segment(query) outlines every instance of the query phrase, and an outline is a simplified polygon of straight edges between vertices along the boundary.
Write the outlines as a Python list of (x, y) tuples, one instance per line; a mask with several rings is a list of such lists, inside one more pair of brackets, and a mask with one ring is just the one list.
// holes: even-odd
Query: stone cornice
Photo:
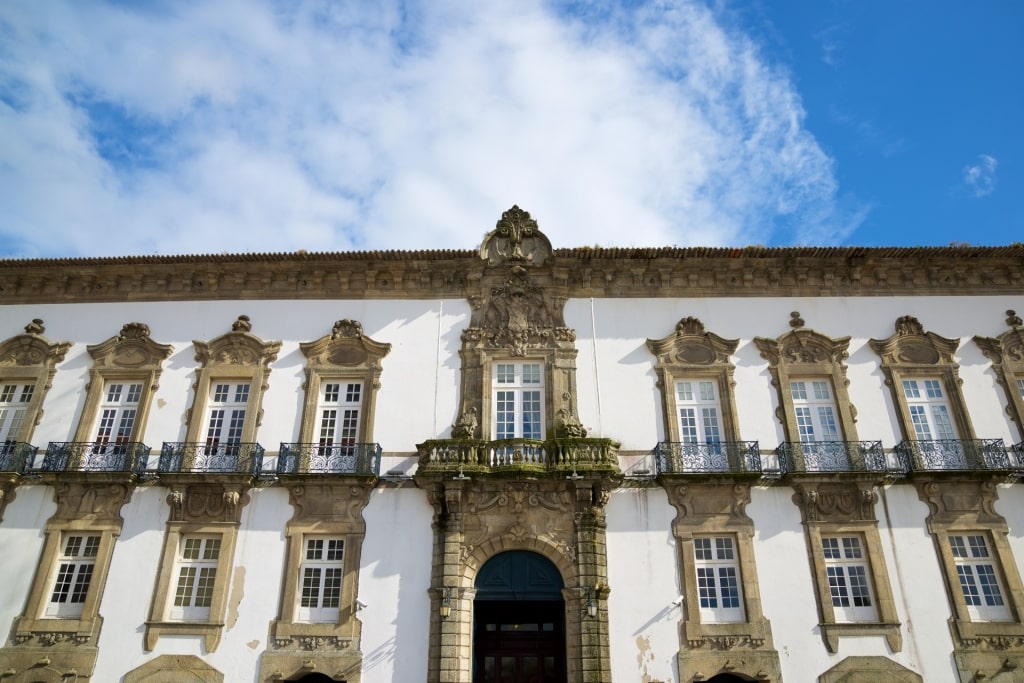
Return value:
[[(1024, 246), (993, 247), (681, 248), (590, 248), (556, 249), (545, 265), (531, 268), (531, 280), (540, 286), (555, 287), (569, 297), (865, 296), (1019, 294), (1024, 290)], [(475, 250), (379, 251), (336, 253), (257, 254), (22, 260), (0, 260), (0, 303), (37, 303), (168, 300), (370, 298), (389, 299), (464, 298), (475, 291), (477, 281), (488, 275), (508, 272), (507, 265), (488, 265)]]

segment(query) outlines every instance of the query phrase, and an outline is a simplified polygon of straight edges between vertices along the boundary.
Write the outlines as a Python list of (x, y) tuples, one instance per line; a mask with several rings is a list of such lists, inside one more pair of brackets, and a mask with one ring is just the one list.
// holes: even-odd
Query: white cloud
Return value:
[(995, 188), (998, 160), (992, 156), (985, 154), (980, 154), (976, 163), (965, 166), (963, 170), (963, 180), (974, 197), (983, 197), (992, 193)]
[(629, 8), (597, 3), (553, 7), (538, 0), (492, 3), (439, 0), (403, 3), (262, 2), (170, 3), (149, 8), (100, 2), (25, 2), (0, 4), (0, 206), (0, 255), (179, 253), (397, 248), (471, 248), (513, 202), (532, 212), (556, 246), (787, 243), (836, 243), (863, 221), (867, 208), (838, 198), (833, 163), (803, 126), (804, 112), (789, 75), (764, 61), (755, 45), (698, 3), (655, 3)]

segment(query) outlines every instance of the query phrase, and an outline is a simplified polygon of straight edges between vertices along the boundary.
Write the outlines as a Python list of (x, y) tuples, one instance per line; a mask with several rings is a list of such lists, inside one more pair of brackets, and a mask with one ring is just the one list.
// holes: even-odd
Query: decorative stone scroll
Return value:
[(1010, 328), (998, 337), (989, 337), (975, 336), (974, 341), (990, 360), (998, 382), (1003, 387), (1007, 400), (1006, 412), (1016, 426), (1021, 440), (1024, 441), (1024, 396), (1017, 386), (1019, 381), (1024, 381), (1024, 323), (1014, 310), (1007, 310), (1006, 323)]

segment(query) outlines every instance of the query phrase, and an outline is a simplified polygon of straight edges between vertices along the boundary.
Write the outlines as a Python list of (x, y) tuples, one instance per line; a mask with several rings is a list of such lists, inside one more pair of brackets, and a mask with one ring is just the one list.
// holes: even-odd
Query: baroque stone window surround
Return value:
[[(680, 647), (678, 658), (680, 680), (705, 680), (721, 672), (741, 671), (756, 680), (781, 681), (781, 670), (778, 654), (773, 648), (770, 622), (763, 614), (753, 548), (754, 523), (744, 511), (750, 500), (750, 485), (746, 483), (725, 483), (678, 484), (668, 483), (665, 487), (670, 502), (678, 513), (671, 526), (678, 550), (679, 581), (683, 592), (683, 620), (680, 626)], [(733, 623), (701, 623), (693, 538), (708, 535), (735, 537), (746, 621)]]
[(902, 385), (903, 379), (938, 379), (945, 388), (953, 421), (960, 440), (971, 440), (976, 438), (963, 395), (956, 361), (954, 355), (959, 345), (960, 339), (948, 339), (930, 331), (926, 333), (921, 324), (915, 317), (907, 315), (897, 319), (894, 334), (885, 340), (869, 339), (869, 345), (879, 355), (886, 383), (890, 389), (899, 425), (904, 439), (911, 440), (915, 438), (915, 431)]
[[(78, 473), (73, 481), (63, 473), (46, 473), (43, 479), (53, 487), (57, 510), (46, 523), (43, 547), (23, 613), (14, 619), (8, 647), (0, 649), (0, 658), (16, 670), (26, 670), (36, 665), (41, 656), (50, 658), (55, 668), (65, 672), (74, 670), (83, 675), (93, 670), (97, 654), (96, 648), (103, 620), (99, 612), (116, 540), (124, 523), (119, 511), (130, 499), (133, 489), (130, 477), (119, 473), (91, 473)], [(58, 618), (45, 616), (63, 541), (66, 535), (77, 533), (101, 537), (87, 594), (81, 614), (74, 618)]]
[[(1024, 654), (1024, 586), (1008, 538), (1008, 526), (1005, 519), (994, 510), (998, 497), (997, 480), (956, 480), (931, 477), (915, 481), (919, 497), (930, 508), (926, 526), (933, 539), (951, 611), (949, 624), (954, 646), (955, 658), (963, 680), (979, 680), (977, 673), (992, 676), (1001, 669), (1008, 656), (1019, 658)], [(956, 565), (948, 540), (949, 536), (967, 532), (984, 532), (994, 553), (993, 562), (998, 568), (1005, 590), (1004, 600), (1009, 604), (1012, 620), (1007, 622), (977, 621), (971, 619), (958, 579)]]
[(734, 392), (734, 366), (730, 359), (738, 346), (739, 340), (726, 339), (705, 330), (703, 323), (698, 318), (688, 317), (680, 320), (676, 325), (675, 332), (662, 339), (646, 339), (646, 345), (656, 359), (655, 368), (658, 388), (661, 394), (666, 441), (677, 442), (681, 441), (675, 386), (677, 381), (690, 379), (714, 381), (717, 388), (722, 416), (723, 442), (735, 442), (740, 440), (740, 436)]
[[(753, 340), (761, 355), (769, 364), (768, 369), (777, 392), (778, 404), (776, 415), (782, 425), (785, 441), (800, 442), (800, 436), (795, 407), (790, 388), (791, 382), (799, 379), (816, 380), (827, 379), (832, 388), (843, 440), (853, 442), (858, 440), (856, 425), (857, 412), (849, 397), (846, 360), (848, 356), (849, 337), (834, 339), (811, 329), (804, 328), (798, 312), (792, 312), (790, 324), (795, 328), (775, 339), (757, 337)], [(802, 459), (798, 451), (796, 457)]]
[(142, 441), (153, 395), (157, 389), (163, 363), (173, 351), (173, 346), (155, 342), (151, 339), (149, 327), (143, 323), (132, 322), (124, 325), (118, 335), (98, 344), (87, 346), (87, 350), (94, 363), (90, 369), (85, 403), (73, 439), (76, 443), (91, 441), (95, 438), (98, 411), (108, 384), (117, 381), (142, 383), (142, 391), (129, 442)]
[[(232, 326), (232, 331), (207, 342), (194, 340), (195, 360), (200, 363), (194, 388), (193, 405), (186, 411), (187, 429), (185, 441), (191, 443), (203, 441), (204, 430), (206, 426), (205, 411), (210, 395), (210, 386), (220, 381), (250, 382), (250, 388), (240, 443), (255, 442), (257, 430), (262, 421), (262, 403), (264, 395), (269, 386), (267, 382), (270, 372), (269, 364), (276, 360), (281, 345), (280, 341), (263, 341), (251, 333), (251, 325), (248, 316), (241, 315)], [(182, 469), (186, 469), (192, 464), (186, 462)]]
[(1024, 398), (1017, 386), (1017, 382), (1024, 379), (1024, 323), (1015, 311), (1008, 309), (1006, 323), (1011, 328), (995, 338), (978, 336), (973, 337), (975, 342), (990, 360), (998, 383), (1003, 386), (1007, 401), (1006, 413), (1017, 428), (1019, 439), (1024, 443)]
[[(821, 636), (830, 653), (839, 652), (839, 638), (846, 636), (883, 635), (892, 653), (902, 649), (902, 633), (879, 532), (875, 508), (878, 497), (874, 490), (874, 482), (866, 481), (806, 478), (794, 485), (793, 501), (800, 510), (805, 532), (808, 556), (814, 584)], [(877, 622), (838, 622), (832, 603), (826, 564), (822, 549), (822, 537), (854, 533), (864, 539), (865, 562), (868, 566), (877, 610)]]
[[(300, 477), (289, 477), (289, 501), (295, 511), (286, 528), (287, 547), (279, 618), (270, 623), (269, 648), (261, 657), (259, 681), (289, 680), (299, 673), (308, 673), (307, 662), (314, 656), (319, 669), (336, 679), (358, 683), (362, 671), (361, 636), (361, 622), (357, 617), (358, 577), (362, 543), (365, 536), (365, 522), (361, 514), (368, 502), (372, 484), (343, 480), (326, 482)], [(300, 574), (305, 539), (310, 535), (341, 536), (345, 543), (343, 560), (344, 566), (338, 623), (309, 623), (297, 621), (297, 608)]]
[(358, 381), (362, 383), (358, 443), (369, 443), (373, 440), (376, 396), (379, 389), (382, 370), (381, 361), (390, 351), (392, 344), (377, 342), (364, 335), (361, 323), (348, 319), (336, 321), (330, 334), (313, 341), (300, 344), (300, 349), (307, 359), (304, 406), (299, 438), (299, 443), (311, 443), (315, 441), (318, 418), (317, 410), (321, 387), (324, 382), (341, 381)]
[[(201, 635), (206, 652), (214, 652), (219, 644), (225, 620), (229, 589), (233, 580), (234, 556), (242, 508), (249, 502), (248, 489), (252, 482), (248, 475), (228, 474), (208, 475), (166, 474), (160, 479), (171, 488), (167, 501), (171, 508), (164, 540), (149, 619), (145, 623), (144, 645), (146, 651), (153, 651), (161, 635)], [(170, 602), (176, 586), (179, 548), (183, 536), (206, 536), (219, 538), (221, 542), (209, 616), (207, 621), (177, 621), (169, 618)]]

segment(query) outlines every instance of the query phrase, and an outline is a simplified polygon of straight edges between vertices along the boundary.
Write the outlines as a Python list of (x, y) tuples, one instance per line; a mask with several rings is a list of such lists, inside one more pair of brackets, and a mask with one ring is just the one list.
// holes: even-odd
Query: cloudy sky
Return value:
[(512, 203), (531, 212), (555, 246), (993, 244), (1024, 241), (1024, 39), (1024, 3), (1016, 1), (882, 0), (662, 0), (522, 0), (196, 1), (3, 0), (0, 4), (0, 257), (17, 257), (474, 247)]

